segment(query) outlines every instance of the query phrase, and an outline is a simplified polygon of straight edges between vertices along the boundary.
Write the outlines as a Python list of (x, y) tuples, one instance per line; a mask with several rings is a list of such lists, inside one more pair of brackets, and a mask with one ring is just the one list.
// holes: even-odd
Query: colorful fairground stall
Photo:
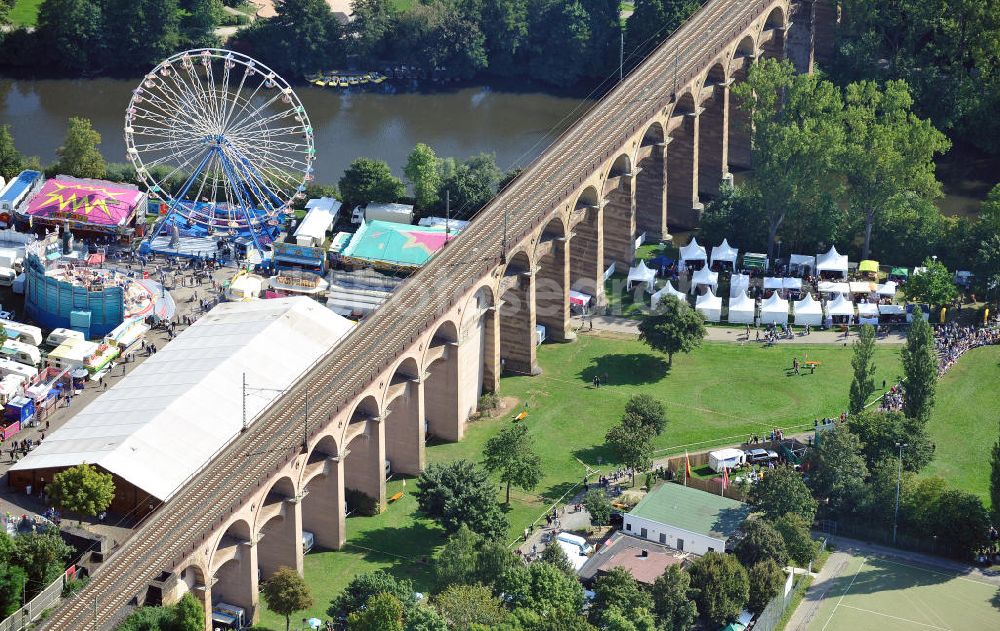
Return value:
[(117, 238), (134, 236), (137, 226), (136, 220), (139, 209), (144, 211), (146, 203), (146, 193), (131, 185), (91, 179), (81, 179), (60, 175), (46, 181), (27, 205), (17, 212), (19, 228), (35, 231), (59, 228), (67, 229), (75, 235), (90, 237), (111, 236)]

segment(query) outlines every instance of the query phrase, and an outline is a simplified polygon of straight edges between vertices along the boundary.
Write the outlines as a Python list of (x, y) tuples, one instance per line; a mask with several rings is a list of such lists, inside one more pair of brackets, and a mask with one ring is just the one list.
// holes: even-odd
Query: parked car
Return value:
[(759, 449), (745, 450), (746, 462), (750, 464), (765, 464), (772, 461), (776, 461), (780, 458), (776, 452), (758, 448)]

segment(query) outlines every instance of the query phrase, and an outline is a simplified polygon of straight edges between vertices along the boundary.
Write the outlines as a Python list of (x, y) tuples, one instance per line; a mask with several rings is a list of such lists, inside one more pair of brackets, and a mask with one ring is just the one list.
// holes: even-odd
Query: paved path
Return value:
[[(586, 317), (574, 316), (572, 320), (574, 330), (586, 333), (593, 332), (598, 333), (602, 332), (638, 336), (638, 320), (615, 316), (590, 316)], [(852, 342), (858, 336), (851, 331), (846, 337), (842, 332), (815, 330), (808, 335), (801, 331), (794, 334), (794, 339), (781, 339), (776, 343), (813, 344), (842, 344)], [(720, 341), (744, 344), (748, 343), (745, 328), (739, 327), (711, 326), (706, 327), (707, 334), (705, 339), (711, 341)], [(876, 342), (880, 344), (905, 344), (905, 335), (897, 330), (890, 333), (878, 336)], [(750, 328), (750, 343), (763, 344), (755, 341), (755, 332), (759, 330), (763, 333), (764, 329)]]

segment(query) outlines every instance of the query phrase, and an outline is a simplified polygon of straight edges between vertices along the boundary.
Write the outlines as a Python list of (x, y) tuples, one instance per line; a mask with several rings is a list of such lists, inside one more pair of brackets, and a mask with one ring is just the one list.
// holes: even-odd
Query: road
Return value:
[[(316, 418), (332, 419), (410, 347), (417, 335), (427, 330), (481, 279), (503, 264), (508, 250), (542, 225), (595, 170), (617, 153), (629, 137), (641, 130), (656, 113), (670, 105), (674, 86), (683, 86), (704, 71), (752, 20), (777, 3), (740, 0), (711, 0), (622, 82), (561, 135), (543, 154), (478, 214), (470, 227), (422, 270), (407, 280), (373, 316), (368, 318), (254, 420), (249, 431), (237, 436), (210, 464), (179, 489), (172, 499), (149, 517), (129, 540), (114, 552), (81, 592), (58, 608), (43, 624), (43, 628), (73, 630), (111, 626), (130, 601), (161, 572), (172, 569), (207, 539), (213, 527), (241, 506), (274, 471), (298, 455), (301, 445), (301, 412), (310, 393), (310, 413)], [(252, 448), (266, 435), (271, 448), (263, 452)], [(313, 426), (311, 438), (325, 428)], [(326, 399), (316, 402), (318, 392), (326, 393)]]

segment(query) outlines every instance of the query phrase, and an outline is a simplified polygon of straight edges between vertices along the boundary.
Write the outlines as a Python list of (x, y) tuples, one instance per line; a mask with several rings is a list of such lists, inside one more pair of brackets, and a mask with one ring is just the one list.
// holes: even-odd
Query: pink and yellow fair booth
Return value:
[(23, 217), (31, 229), (42, 227), (67, 227), (73, 232), (84, 232), (121, 235), (134, 225), (138, 209), (144, 208), (146, 193), (131, 185), (114, 183), (101, 180), (81, 179), (61, 175), (46, 181), (28, 205)]

